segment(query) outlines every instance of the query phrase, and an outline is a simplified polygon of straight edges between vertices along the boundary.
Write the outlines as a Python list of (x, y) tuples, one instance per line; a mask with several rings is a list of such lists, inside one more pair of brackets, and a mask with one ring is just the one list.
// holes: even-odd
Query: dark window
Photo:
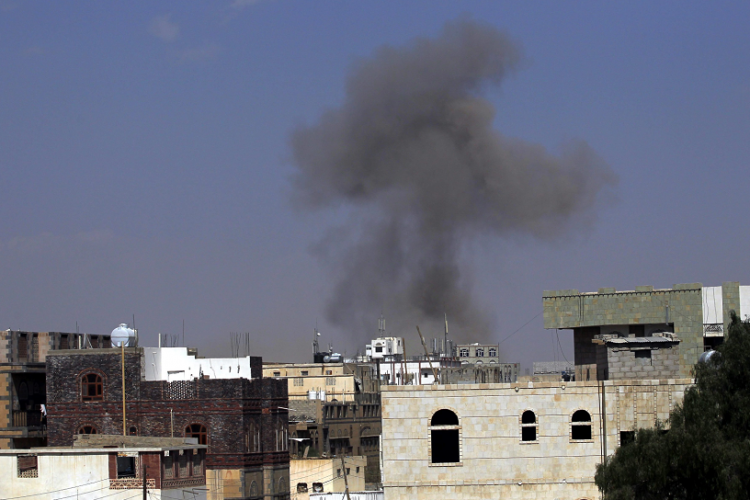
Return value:
[(27, 361), (28, 359), (28, 339), (27, 334), (18, 334), (18, 358), (20, 362)]
[(469, 355), (469, 349), (462, 348), (459, 353), (460, 357), (468, 357)]
[(454, 425), (458, 425), (459, 423), (458, 418), (455, 413), (449, 410), (445, 409), (441, 409), (434, 414), (431, 420), (431, 426)]
[(103, 388), (102, 377), (94, 373), (90, 373), (82, 376), (81, 387), (82, 401), (94, 401), (103, 400)]
[(376, 347), (375, 348), (375, 352), (380, 353), (382, 353), (383, 349), (382, 346), (378, 346)]
[(60, 338), (60, 349), (63, 350), (69, 349), (69, 336), (67, 335), (61, 335)]
[(133, 478), (136, 476), (135, 469), (135, 457), (122, 457), (118, 456), (116, 461), (117, 463), (117, 478)]
[[(301, 376), (308, 376), (309, 372), (310, 371), (301, 371)], [(301, 483), (299, 484), (304, 484), (306, 485), (306, 483)], [(307, 489), (304, 490), (307, 491)], [(304, 487), (306, 488), (306, 486)]]
[(198, 444), (207, 445), (207, 430), (205, 426), (200, 424), (192, 424), (185, 428), (185, 437), (192, 437), (198, 439)]
[(455, 463), (460, 462), (460, 449), (459, 421), (457, 415), (452, 411), (445, 409), (441, 409), (434, 414), (431, 420), (431, 459), (432, 463)]
[(489, 356), (492, 357), (497, 357), (497, 350), (494, 348), (490, 348), (489, 351)]
[(591, 423), (591, 418), (589, 413), (584, 410), (577, 410), (572, 417), (572, 423), (571, 436), (573, 440), (592, 440)]
[(298, 483), (297, 486), (297, 492), (300, 493), (306, 493), (308, 492), (308, 488), (307, 483)]
[(529, 441), (536, 441), (537, 437), (537, 425), (536, 416), (534, 412), (529, 410), (523, 412), (521, 419), (521, 433), (522, 441), (526, 442)]
[(323, 483), (318, 482), (314, 482), (312, 486), (313, 492), (323, 492), (324, 490)]
[(484, 349), (482, 348), (477, 348), (476, 351), (476, 357), (484, 357)]
[(78, 431), (78, 434), (98, 434), (98, 430), (94, 426), (90, 425), (85, 425), (81, 427), (80, 427)]
[(135, 426), (131, 426), (129, 430), (129, 434), (133, 436), (136, 436), (137, 434), (137, 429)]
[(620, 434), (620, 444), (621, 446), (625, 446), (634, 442), (635, 440), (635, 432), (633, 431), (621, 431)]
[(650, 359), (651, 357), (651, 351), (650, 349), (648, 350), (641, 350), (635, 351), (635, 358), (638, 359)]

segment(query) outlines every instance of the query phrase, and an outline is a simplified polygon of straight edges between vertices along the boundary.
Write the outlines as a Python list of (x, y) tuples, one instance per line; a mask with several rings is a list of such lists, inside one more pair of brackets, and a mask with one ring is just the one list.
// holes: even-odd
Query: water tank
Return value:
[(116, 328), (112, 331), (111, 336), (111, 342), (114, 347), (120, 347), (123, 342), (126, 347), (134, 345), (135, 330), (128, 328), (127, 324), (123, 323)]
[(308, 400), (316, 400), (317, 398), (317, 392), (314, 390), (309, 390), (308, 393)]
[(319, 394), (319, 399), (322, 401), (326, 401), (326, 391), (324, 390), (320, 390), (318, 394)]
[(700, 363), (704, 363), (708, 362), (713, 358), (718, 356), (718, 355), (717, 351), (713, 350), (709, 350), (704, 352), (700, 355), (699, 360)]

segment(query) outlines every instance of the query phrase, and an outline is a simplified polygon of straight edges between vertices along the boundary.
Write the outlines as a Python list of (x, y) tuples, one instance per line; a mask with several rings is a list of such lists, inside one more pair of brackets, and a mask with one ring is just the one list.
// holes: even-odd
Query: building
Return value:
[(388, 500), (429, 498), (592, 499), (600, 497), (594, 481), (596, 465), (633, 439), (637, 428), (653, 428), (657, 422), (667, 422), (672, 409), (682, 400), (686, 389), (693, 383), (689, 372), (703, 350), (717, 344), (726, 330), (730, 311), (750, 312), (747, 289), (736, 283), (725, 283), (720, 287), (703, 288), (700, 284), (677, 285), (664, 291), (642, 286), (622, 293), (610, 288), (583, 294), (571, 289), (543, 293), (545, 328), (571, 328), (574, 333), (574, 381), (525, 378), (513, 383), (448, 384), (428, 386), (383, 386), (383, 487)]
[[(199, 443), (207, 445), (206, 464), (206, 480), (210, 498), (288, 498), (289, 475), (287, 389), (286, 382), (262, 378), (261, 357), (250, 357), (250, 378), (213, 378), (205, 372), (200, 378), (170, 380), (147, 380), (147, 373), (161, 373), (149, 364), (158, 348), (129, 348), (123, 349), (93, 349), (82, 351), (57, 351), (49, 353), (47, 359), (47, 398), (49, 443), (53, 446), (70, 446), (78, 434), (94, 434), (197, 438)], [(186, 374), (195, 363), (191, 359), (184, 367)], [(160, 358), (164, 361), (172, 351), (166, 350)], [(123, 378), (124, 383), (125, 415), (123, 415)]]
[[(81, 440), (71, 447), (48, 447), (25, 450), (0, 450), (0, 468), (5, 471), (0, 491), (4, 498), (72, 498), (83, 500), (97, 500), (101, 498), (133, 498), (145, 489), (150, 499), (187, 498), (206, 499), (205, 452), (206, 446), (188, 442), (183, 439), (147, 439), (116, 436), (95, 436), (101, 439)], [(80, 436), (88, 439), (93, 436)]]
[(61, 349), (105, 348), (110, 346), (109, 334), (95, 336), (84, 334), (53, 332), (33, 332), (6, 330), (0, 332), (0, 449), (22, 449), (47, 445), (47, 432), (42, 409), (46, 402), (46, 356), (51, 351)]
[(490, 364), (499, 363), (499, 344), (484, 344), (474, 343), (472, 344), (461, 344), (457, 345), (458, 356), (462, 364)]
[(288, 386), (289, 401), (316, 399), (327, 401), (354, 402), (357, 394), (380, 392), (375, 367), (369, 364), (351, 363), (263, 363), (263, 377), (285, 380)]
[(372, 340), (370, 344), (366, 345), (366, 355), (369, 360), (379, 360), (391, 358), (398, 359), (404, 355), (404, 342), (402, 337), (383, 337)]
[(290, 463), (290, 487), (292, 500), (309, 500), (311, 493), (345, 492), (347, 485), (350, 491), (365, 491), (365, 470), (367, 462), (366, 457), (360, 456), (347, 456), (349, 457), (332, 458), (292, 459)]

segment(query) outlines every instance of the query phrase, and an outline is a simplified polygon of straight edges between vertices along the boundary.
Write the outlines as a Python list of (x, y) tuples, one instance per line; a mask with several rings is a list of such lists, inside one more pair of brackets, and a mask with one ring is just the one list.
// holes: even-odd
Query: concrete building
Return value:
[(671, 289), (655, 290), (651, 287), (639, 287), (632, 291), (617, 292), (613, 289), (601, 289), (596, 293), (579, 293), (573, 289), (543, 293), (545, 327), (574, 329), (574, 381), (522, 379), (513, 383), (486, 383), (383, 387), (383, 476), (385, 496), (390, 500), (431, 498), (592, 499), (600, 497), (594, 482), (595, 467), (620, 446), (631, 442), (637, 428), (653, 428), (658, 421), (666, 422), (672, 409), (682, 400), (686, 389), (692, 384), (691, 369), (704, 349), (720, 343), (732, 309), (743, 315), (750, 312), (750, 294), (737, 283), (724, 283), (721, 287), (705, 288), (698, 284), (676, 285)]
[(54, 332), (33, 332), (6, 330), (0, 332), (0, 449), (18, 449), (45, 446), (47, 442), (47, 432), (42, 409), (46, 402), (46, 356), (51, 351), (61, 349), (105, 348), (110, 346), (109, 335), (95, 335)]
[(499, 363), (499, 344), (485, 344), (474, 343), (470, 344), (458, 344), (456, 350), (457, 348), (458, 357), (462, 364), (484, 364)]
[(375, 366), (370, 364), (340, 363), (263, 363), (263, 377), (287, 380), (289, 401), (316, 399), (327, 401), (354, 402), (357, 394), (379, 392)]
[(390, 358), (399, 360), (404, 354), (404, 341), (402, 337), (383, 337), (381, 338), (373, 339), (370, 344), (366, 345), (366, 355), (369, 360), (381, 360)]
[(145, 381), (160, 380), (171, 382), (181, 380), (192, 380), (197, 378), (218, 379), (237, 379), (242, 378), (251, 379), (251, 357), (221, 358), (203, 358), (197, 357), (197, 350), (183, 347), (159, 347), (157, 348), (144, 348), (145, 362)]
[[(77, 442), (75, 447), (35, 448), (27, 450), (0, 450), (0, 468), (5, 471), (0, 488), (0, 495), (5, 498), (74, 498), (82, 500), (97, 500), (101, 498), (124, 499), (140, 496), (145, 485), (149, 498), (156, 499), (186, 498), (206, 499), (205, 452), (206, 446), (188, 442), (183, 439), (164, 439), (148, 440), (118, 436), (116, 440), (104, 439)], [(116, 436), (101, 436), (108, 439)]]
[(153, 367), (145, 362), (154, 350), (150, 348), (124, 348), (124, 385), (125, 412), (123, 416), (123, 383), (121, 350), (117, 349), (93, 349), (82, 351), (55, 351), (47, 355), (47, 382), (49, 443), (53, 446), (69, 446), (78, 434), (130, 435), (168, 437), (177, 436), (198, 438), (199, 444), (207, 444), (206, 475), (210, 498), (244, 498), (283, 499), (289, 497), (288, 410), (287, 387), (285, 382), (262, 377), (262, 358), (250, 357), (250, 378), (211, 378), (207, 375), (189, 380), (147, 380), (146, 375)]
[(292, 500), (309, 500), (311, 493), (345, 492), (347, 482), (350, 491), (365, 491), (365, 470), (367, 463), (366, 457), (360, 456), (349, 456), (341, 458), (292, 459), (290, 463), (290, 487)]

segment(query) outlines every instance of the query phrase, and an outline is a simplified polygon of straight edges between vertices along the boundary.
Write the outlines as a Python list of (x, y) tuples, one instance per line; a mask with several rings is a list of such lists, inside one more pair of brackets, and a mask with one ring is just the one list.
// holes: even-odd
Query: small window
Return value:
[(131, 426), (129, 430), (129, 435), (133, 436), (137, 436), (137, 429), (135, 426)]
[(297, 492), (300, 493), (306, 493), (308, 492), (308, 488), (307, 483), (298, 483), (297, 486)]
[(648, 365), (652, 365), (652, 352), (649, 348), (645, 350), (640, 350), (634, 351), (634, 355), (636, 364), (641, 366)]
[[(308, 376), (309, 374), (309, 372), (307, 371), (301, 371), (301, 376)], [(306, 487), (306, 483), (302, 483), (300, 484), (305, 484), (305, 489)], [(305, 491), (307, 491), (306, 489)]]
[(198, 444), (205, 445), (207, 444), (207, 430), (205, 426), (201, 424), (191, 424), (185, 428), (185, 437), (190, 437), (198, 439)]
[(489, 357), (497, 357), (497, 349), (493, 348), (490, 348), (489, 351)]
[(586, 410), (578, 410), (572, 415), (571, 438), (574, 440), (592, 440), (591, 423), (591, 416)]
[(449, 409), (441, 409), (436, 412), (431, 419), (430, 423), (431, 445), (431, 463), (435, 464), (454, 463), (460, 463), (460, 444), (459, 421), (457, 415)]
[(332, 386), (336, 385), (336, 378), (334, 377), (327, 377), (326, 380), (326, 385), (328, 386)]
[(293, 381), (294, 379), (293, 385), (296, 386), (303, 386), (304, 384), (304, 379), (300, 378), (294, 378)]
[(375, 352), (378, 353), (382, 353), (383, 351), (383, 347), (381, 346), (376, 346), (375, 348)]
[(38, 460), (36, 455), (17, 455), (17, 477), (22, 478), (38, 478)]
[(325, 375), (332, 375), (332, 370), (326, 370), (325, 373)]
[(90, 373), (83, 376), (81, 380), (81, 396), (83, 401), (99, 401), (103, 400), (103, 386), (102, 377), (95, 373)]
[(625, 446), (634, 442), (635, 442), (635, 432), (633, 431), (621, 431), (620, 434), (620, 446)]
[(135, 457), (124, 457), (118, 456), (116, 460), (117, 466), (117, 479), (126, 478), (132, 478), (136, 477), (135, 461)]
[(341, 473), (342, 471), (341, 469), (337, 469), (337, 477), (341, 477)]
[(469, 349), (463, 348), (461, 348), (459, 353), (460, 357), (468, 357), (469, 355)]
[(97, 428), (91, 425), (85, 425), (81, 427), (80, 427), (78, 431), (78, 434), (98, 434), (98, 432)]
[(318, 482), (314, 482), (312, 485), (313, 492), (323, 492), (324, 490), (323, 483)]
[(280, 371), (274, 371), (273, 374), (274, 377), (280, 377), (281, 375)]
[(484, 357), (484, 349), (482, 348), (476, 348), (476, 357)]
[(360, 473), (360, 468), (358, 465), (356, 468), (356, 472), (357, 474)]
[(523, 412), (521, 419), (521, 437), (523, 442), (532, 442), (537, 440), (537, 422), (535, 412), (528, 410)]

